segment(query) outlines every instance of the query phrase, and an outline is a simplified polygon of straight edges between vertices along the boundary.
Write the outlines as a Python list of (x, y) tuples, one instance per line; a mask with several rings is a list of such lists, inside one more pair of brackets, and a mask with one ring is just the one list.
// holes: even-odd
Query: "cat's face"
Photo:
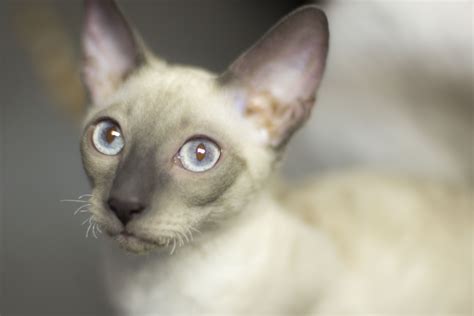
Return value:
[[(158, 66), (149, 65), (128, 81), (118, 95), (112, 98), (106, 106), (93, 110), (87, 121), (82, 141), (82, 153), (85, 168), (92, 182), (93, 188), (92, 210), (96, 221), (110, 234), (116, 237), (127, 249), (141, 251), (158, 245), (173, 244), (172, 238), (188, 238), (196, 230), (203, 230), (206, 224), (226, 217), (242, 209), (270, 172), (274, 154), (270, 148), (263, 146), (256, 130), (246, 121), (239, 118), (239, 112), (232, 105), (236, 100), (217, 82), (215, 77), (198, 70), (171, 68), (165, 70)], [(144, 242), (132, 237), (120, 235), (125, 223), (129, 233), (152, 242)]]
[(83, 39), (85, 58), (84, 79), (92, 100), (92, 106), (85, 121), (81, 149), (84, 166), (93, 187), (92, 207), (93, 219), (126, 249), (138, 253), (145, 252), (157, 247), (171, 247), (190, 238), (193, 232), (203, 232), (245, 209), (254, 196), (260, 192), (290, 136), (306, 119), (314, 101), (314, 95), (323, 71), (327, 47), (327, 24), (323, 13), (313, 7), (305, 7), (285, 19), (256, 45), (233, 63), (225, 74), (219, 76), (194, 68), (169, 65), (151, 56), (129, 28), (114, 3), (108, 0), (87, 0)]

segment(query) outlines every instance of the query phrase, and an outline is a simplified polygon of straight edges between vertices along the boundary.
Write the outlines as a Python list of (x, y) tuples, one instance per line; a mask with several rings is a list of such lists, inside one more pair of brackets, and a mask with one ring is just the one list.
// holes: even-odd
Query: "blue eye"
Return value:
[(124, 146), (124, 140), (122, 136), (122, 133), (118, 125), (114, 122), (110, 120), (103, 120), (98, 123), (95, 127), (92, 137), (93, 144), (96, 149), (103, 154), (112, 156), (117, 155), (121, 151)]
[(217, 162), (221, 154), (220, 149), (217, 144), (210, 140), (206, 138), (194, 138), (185, 143), (181, 148), (179, 152), (178, 158), (179, 158), (183, 167), (188, 170), (194, 172), (203, 172), (208, 170), (212, 168)]

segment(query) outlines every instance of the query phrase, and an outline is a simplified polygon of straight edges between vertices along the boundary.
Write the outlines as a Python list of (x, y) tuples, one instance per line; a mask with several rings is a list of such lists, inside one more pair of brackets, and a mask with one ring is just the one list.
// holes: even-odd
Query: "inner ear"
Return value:
[(285, 144), (293, 132), (308, 118), (314, 103), (316, 91), (321, 81), (324, 71), (328, 47), (329, 34), (327, 20), (325, 14), (315, 6), (310, 5), (299, 8), (285, 17), (271, 29), (253, 46), (236, 60), (222, 77), (224, 82), (232, 84), (234, 88), (240, 89), (244, 96), (242, 114), (253, 121), (259, 128), (264, 130), (268, 137), (269, 144), (274, 147), (279, 147)]
[(91, 100), (94, 105), (99, 105), (118, 88), (128, 75), (144, 61), (145, 54), (140, 41), (128, 24), (117, 6), (113, 0), (85, 0), (85, 12), (82, 38), (83, 60), (82, 70), (84, 83), (89, 93)]

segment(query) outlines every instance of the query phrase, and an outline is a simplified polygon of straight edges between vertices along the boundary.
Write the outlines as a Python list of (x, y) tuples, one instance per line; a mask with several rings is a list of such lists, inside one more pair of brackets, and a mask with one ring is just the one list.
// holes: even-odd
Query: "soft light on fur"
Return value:
[[(282, 189), (273, 182), (273, 174), (291, 135), (308, 118), (324, 70), (328, 41), (327, 21), (323, 12), (313, 6), (303, 7), (286, 17), (256, 44), (233, 63), (225, 74), (217, 75), (196, 68), (173, 65), (151, 55), (135, 36), (112, 1), (88, 0), (83, 38), (85, 55), (85, 82), (93, 101), (85, 122), (81, 148), (84, 166), (93, 187), (92, 208), (93, 219), (122, 247), (107, 247), (106, 270), (110, 296), (119, 312), (129, 315), (211, 314), (222, 315), (331, 315), (335, 313), (423, 314), (442, 313), (469, 314), (472, 295), (470, 268), (472, 199), (465, 189), (429, 183), (407, 181), (396, 177), (353, 173), (329, 178), (293, 191)], [(187, 140), (196, 136), (210, 138), (221, 148), (221, 156), (214, 168), (202, 173), (192, 173), (176, 163), (176, 155)], [(96, 151), (90, 137), (98, 121), (110, 119), (119, 124), (125, 145), (118, 155), (108, 156)], [(117, 187), (126, 187), (119, 198), (132, 200), (139, 196), (145, 208), (125, 222), (117, 217), (107, 201)], [(137, 192), (135, 188), (144, 183), (145, 187)], [(128, 251), (146, 256), (129, 255)]]

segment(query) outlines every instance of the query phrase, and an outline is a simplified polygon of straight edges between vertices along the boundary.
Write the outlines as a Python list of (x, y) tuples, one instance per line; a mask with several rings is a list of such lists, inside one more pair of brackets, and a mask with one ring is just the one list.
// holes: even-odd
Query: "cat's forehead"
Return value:
[(214, 110), (213, 107), (222, 102), (223, 93), (214, 77), (211, 73), (191, 67), (176, 67), (178, 66), (154, 67), (150, 66), (143, 69), (131, 77), (116, 96), (116, 102), (122, 103), (129, 114), (134, 115), (148, 115), (152, 113), (159, 112), (163, 114), (163, 112), (201, 113)]
[(125, 133), (137, 140), (144, 137), (148, 139), (151, 135), (158, 143), (165, 138), (180, 136), (184, 138), (202, 134), (211, 137), (236, 138), (232, 136), (237, 129), (241, 135), (246, 134), (242, 129), (242, 124), (247, 125), (241, 118), (236, 106), (236, 99), (232, 91), (222, 86), (213, 74), (206, 71), (190, 67), (164, 66), (156, 65), (147, 67), (134, 74), (108, 102), (104, 108), (93, 114), (92, 121), (105, 117), (110, 118), (118, 122)]
[(212, 74), (193, 68), (148, 66), (132, 75), (127, 81), (108, 101), (101, 111), (118, 114), (127, 119), (135, 119), (143, 123), (149, 120), (164, 122), (190, 115), (197, 117), (202, 113), (215, 110), (216, 105), (221, 103), (222, 94)]

